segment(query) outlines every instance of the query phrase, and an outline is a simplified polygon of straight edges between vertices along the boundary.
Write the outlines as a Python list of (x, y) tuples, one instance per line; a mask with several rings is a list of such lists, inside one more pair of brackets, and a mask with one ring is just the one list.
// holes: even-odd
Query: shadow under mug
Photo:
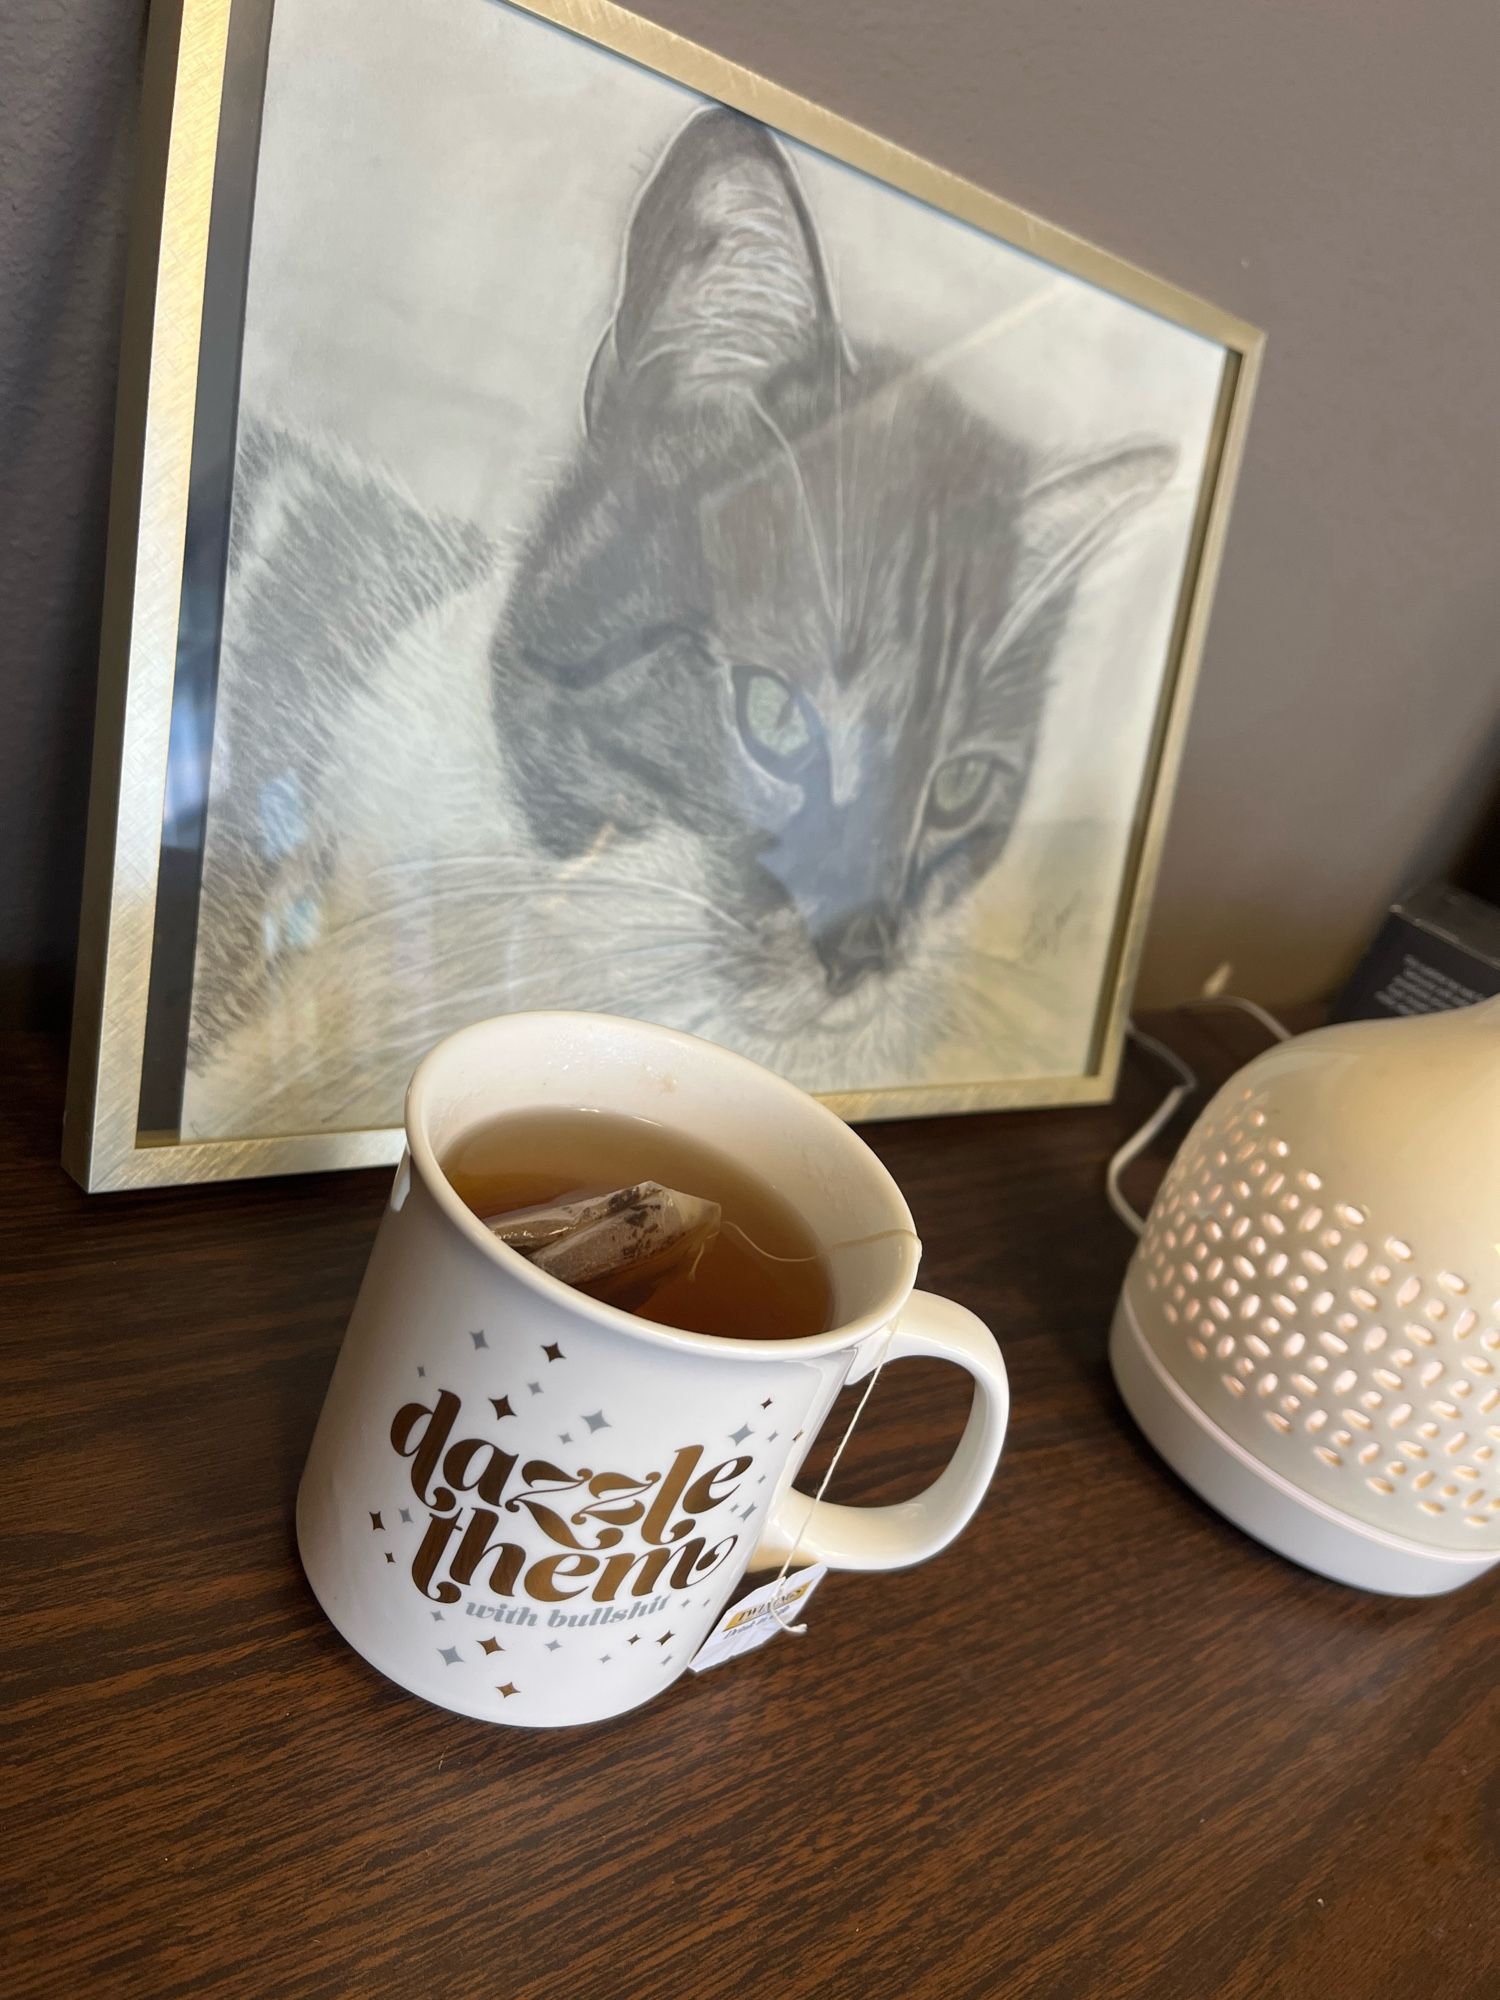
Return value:
[[(674, 1031), (616, 1017), (536, 1012), (481, 1022), (446, 1039), (420, 1064), (406, 1095), (407, 1145), (327, 1394), (297, 1497), (297, 1535), (306, 1576), (332, 1624), (374, 1667), (411, 1692), (464, 1714), (522, 1726), (579, 1725), (647, 1702), (681, 1675), (747, 1569), (794, 1560), (863, 1571), (907, 1566), (933, 1555), (961, 1531), (983, 1498), (1001, 1450), (1008, 1413), (1007, 1375), (991, 1333), (968, 1311), (913, 1289), (920, 1250), (903, 1196), (882, 1164), (838, 1117), (791, 1084), (735, 1054)], [(837, 1325), (813, 1337), (747, 1342), (661, 1327), (575, 1292), (499, 1242), (454, 1193), (439, 1162), (466, 1135), (500, 1117), (545, 1109), (597, 1109), (651, 1120), (732, 1155), (802, 1215), (827, 1257)], [(926, 1491), (894, 1506), (851, 1507), (810, 1500), (792, 1484), (839, 1390), (883, 1361), (913, 1356), (952, 1360), (974, 1377), (974, 1401), (954, 1458)]]

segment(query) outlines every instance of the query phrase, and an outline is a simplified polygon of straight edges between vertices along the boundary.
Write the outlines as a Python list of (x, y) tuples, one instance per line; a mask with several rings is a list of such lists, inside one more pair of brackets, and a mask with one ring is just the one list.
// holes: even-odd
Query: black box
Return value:
[(1424, 1014), (1472, 1004), (1500, 993), (1500, 909), (1448, 884), (1437, 883), (1398, 900), (1335, 1005), (1330, 1018), (1334, 1021)]

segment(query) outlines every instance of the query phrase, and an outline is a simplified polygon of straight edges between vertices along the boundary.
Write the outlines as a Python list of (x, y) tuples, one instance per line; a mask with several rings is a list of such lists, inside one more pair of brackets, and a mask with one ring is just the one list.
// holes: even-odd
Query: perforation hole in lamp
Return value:
[(1164, 1179), (1128, 1273), (1111, 1332), (1111, 1363), (1126, 1406), (1159, 1454), (1218, 1511), (1267, 1545), (1310, 1569), (1369, 1590), (1420, 1596), (1450, 1590), (1500, 1562), (1500, 998), (1449, 1013), (1335, 1025), (1278, 1045), (1240, 1071), (1207, 1105)]

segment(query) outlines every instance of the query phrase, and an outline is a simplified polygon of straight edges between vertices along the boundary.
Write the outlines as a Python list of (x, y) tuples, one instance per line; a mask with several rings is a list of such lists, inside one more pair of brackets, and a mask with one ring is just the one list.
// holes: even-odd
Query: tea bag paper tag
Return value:
[(763, 1645), (782, 1629), (777, 1614), (784, 1618), (799, 1617), (811, 1595), (827, 1574), (827, 1565), (818, 1563), (763, 1584), (728, 1608), (689, 1664), (693, 1672), (701, 1672)]

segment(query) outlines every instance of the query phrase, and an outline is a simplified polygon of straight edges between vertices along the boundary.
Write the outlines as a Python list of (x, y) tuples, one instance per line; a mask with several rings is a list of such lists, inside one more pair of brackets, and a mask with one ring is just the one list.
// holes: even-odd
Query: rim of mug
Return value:
[[(599, 1324), (668, 1347), (739, 1357), (770, 1351), (782, 1356), (827, 1354), (852, 1345), (892, 1324), (914, 1288), (922, 1247), (903, 1193), (884, 1163), (843, 1119), (812, 1095), (770, 1069), (702, 1037), (630, 1017), (575, 1010), (530, 1010), (485, 1018), (445, 1036), (419, 1061), (405, 1093), (404, 1122), (409, 1159), (445, 1215), (480, 1251), (547, 1300), (564, 1305)], [(755, 1079), (756, 1086), (797, 1105), (801, 1116), (808, 1106), (862, 1154), (864, 1171), (883, 1191), (894, 1211), (890, 1229), (910, 1232), (899, 1248), (898, 1275), (875, 1307), (818, 1334), (782, 1339), (748, 1339), (703, 1333), (650, 1321), (594, 1298), (545, 1271), (504, 1243), (474, 1214), (447, 1179), (428, 1133), (426, 1098), (434, 1070), (466, 1040), (482, 1038), (500, 1028), (531, 1026), (561, 1024), (630, 1035), (709, 1057)]]

